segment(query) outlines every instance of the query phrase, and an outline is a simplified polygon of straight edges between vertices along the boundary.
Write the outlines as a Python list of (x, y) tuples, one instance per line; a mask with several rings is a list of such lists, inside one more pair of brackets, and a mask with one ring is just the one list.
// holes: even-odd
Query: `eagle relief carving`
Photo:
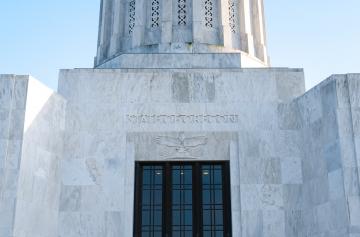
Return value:
[(203, 146), (207, 144), (208, 140), (205, 136), (200, 136), (186, 137), (184, 132), (181, 132), (177, 137), (163, 136), (159, 136), (155, 138), (156, 143), (159, 147), (159, 154), (162, 158), (169, 159), (196, 159), (201, 158), (203, 151)]

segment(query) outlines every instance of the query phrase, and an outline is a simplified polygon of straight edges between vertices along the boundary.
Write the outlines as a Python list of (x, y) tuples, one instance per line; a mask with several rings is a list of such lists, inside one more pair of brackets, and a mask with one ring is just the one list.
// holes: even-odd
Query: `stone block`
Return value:
[(355, 74), (348, 74), (347, 77), (349, 92), (350, 105), (353, 107), (358, 108), (360, 107), (360, 86), (359, 75)]
[(288, 185), (283, 185), (283, 189), (284, 209), (287, 210), (301, 210), (304, 208), (303, 203), (303, 185), (299, 184), (286, 184)]
[(329, 81), (326, 81), (322, 84), (320, 89), (322, 106), (322, 112), (323, 116), (327, 116), (328, 114), (332, 114), (336, 111), (337, 105), (338, 104), (337, 101), (336, 85), (336, 81), (331, 80), (327, 80)]
[(350, 168), (346, 167), (344, 168), (343, 169), (344, 182), (344, 186), (345, 194), (348, 196), (360, 196), (360, 192), (359, 177), (358, 168)]
[(18, 109), (25, 109), (26, 106), (27, 98), (28, 82), (30, 77), (28, 76), (16, 76), (15, 82), (14, 85), (15, 86), (14, 91), (14, 101), (13, 108)]
[(7, 232), (8, 230), (13, 228), (15, 212), (14, 213), (15, 207), (15, 198), (7, 198), (3, 196), (0, 200), (0, 229)]
[(262, 237), (263, 235), (263, 227), (264, 229), (263, 216), (262, 211), (242, 211), (242, 217), (241, 217), (243, 225), (242, 231), (242, 235), (245, 236)]
[(8, 140), (6, 139), (0, 139), (0, 170), (3, 170), (5, 167), (6, 160), (8, 147)]
[(335, 79), (336, 86), (336, 90), (338, 105), (339, 108), (348, 108), (350, 107), (349, 92), (349, 84), (346, 75), (333, 75), (332, 78)]
[(62, 160), (61, 163), (62, 183), (65, 185), (73, 186), (84, 185), (94, 185), (95, 183), (93, 177), (91, 176), (90, 167), (85, 163), (87, 162), (83, 159), (74, 159), (70, 160)]
[(319, 88), (315, 88), (307, 92), (296, 100), (298, 104), (302, 120), (305, 124), (303, 125), (308, 125), (313, 123), (321, 119), (323, 111), (322, 112), (321, 94)]
[(186, 74), (176, 73), (172, 75), (172, 89), (173, 101), (176, 102), (189, 103), (190, 101), (190, 96), (189, 79)]
[(61, 237), (76, 237), (80, 235), (85, 235), (85, 231), (84, 233), (81, 217), (81, 214), (77, 212), (60, 212), (59, 215), (59, 225), (58, 229), (59, 231), (58, 236)]
[(284, 210), (265, 210), (267, 211), (263, 211), (263, 236), (266, 237), (286, 237), (289, 236), (285, 234), (285, 214)]
[(337, 170), (330, 172), (328, 176), (329, 182), (329, 196), (330, 200), (337, 200), (343, 198), (345, 198), (344, 179), (342, 170), (341, 169), (337, 169)]
[(279, 158), (267, 158), (269, 159), (265, 159), (264, 165), (263, 182), (265, 184), (278, 184), (282, 183), (281, 180), (281, 163)]
[(11, 227), (1, 228), (0, 226), (0, 236), (3, 237), (11, 237), (13, 232), (13, 229)]
[(303, 182), (302, 175), (302, 165), (301, 158), (293, 157), (286, 157), (281, 160), (281, 176), (282, 176), (281, 180), (282, 184), (300, 184)]
[(289, 209), (285, 211), (285, 219), (284, 217), (285, 225), (285, 236), (288, 237), (300, 237), (304, 236), (303, 231), (304, 231), (304, 227), (302, 213), (300, 210), (295, 210)]
[(301, 78), (304, 78), (304, 72), (301, 68), (295, 72), (291, 74), (287, 74), (275, 73), (276, 81), (276, 85), (278, 97), (281, 102), (287, 102), (295, 98), (295, 97), (300, 96), (305, 93), (305, 85), (304, 80), (301, 80)]
[(82, 196), (81, 187), (79, 186), (62, 186), (61, 189), (60, 200), (59, 211), (62, 212), (76, 212), (80, 211), (81, 205), (81, 200)]
[(353, 131), (354, 135), (357, 137), (359, 137), (360, 135), (360, 109), (356, 108), (352, 108), (351, 113), (352, 117)]
[(25, 113), (24, 109), (15, 109), (10, 111), (10, 115), (11, 121), (9, 124), (9, 139), (13, 139), (20, 140), (23, 138), (24, 129)]
[(301, 115), (297, 103), (290, 103), (288, 104), (279, 104), (278, 108), (279, 126), (280, 129), (289, 130), (297, 130), (301, 128), (303, 123), (303, 121), (301, 121)]
[(8, 139), (9, 135), (10, 119), (10, 110), (8, 109), (0, 109), (0, 138), (3, 139)]
[(326, 161), (327, 167), (328, 172), (331, 172), (335, 170), (343, 168), (342, 167), (342, 162), (341, 157), (340, 144), (337, 142), (335, 142), (328, 146), (325, 146), (324, 151), (324, 160)]
[(330, 202), (331, 208), (331, 213), (330, 218), (328, 217), (330, 220), (330, 229), (333, 230), (342, 231), (348, 227), (349, 227), (349, 213), (347, 209), (348, 208), (348, 204), (346, 199), (345, 198), (341, 198), (337, 200), (335, 200)]
[(329, 145), (331, 144), (339, 138), (339, 130), (337, 118), (335, 110), (334, 112), (330, 112), (327, 114), (323, 114), (322, 125), (323, 126), (322, 130), (323, 134), (322, 135), (322, 139), (323, 145)]
[(348, 203), (349, 219), (350, 225), (356, 227), (360, 227), (360, 197), (358, 196), (350, 196), (348, 199)]
[(320, 233), (319, 230), (319, 226), (317, 220), (316, 212), (314, 208), (307, 210), (303, 210), (302, 213), (303, 219), (302, 217), (303, 223), (303, 228), (304, 226), (303, 232), (304, 236), (316, 236)]
[(329, 198), (329, 184), (328, 177), (327, 175), (325, 176), (316, 178), (310, 181), (310, 190), (311, 203), (314, 205), (319, 205), (328, 202)]
[(13, 104), (13, 98), (14, 80), (13, 75), (1, 75), (0, 82), (0, 108), (5, 109), (10, 109)]
[(116, 237), (122, 234), (122, 230), (124, 229), (123, 222), (124, 224), (123, 217), (123, 213), (121, 212), (106, 212), (105, 215), (105, 233), (104, 237)]
[[(11, 169), (19, 169), (20, 167), (20, 163), (22, 147), (22, 140), (8, 140), (7, 144), (6, 157), (4, 165), (8, 168)], [(0, 166), (1, 168), (1, 164)]]

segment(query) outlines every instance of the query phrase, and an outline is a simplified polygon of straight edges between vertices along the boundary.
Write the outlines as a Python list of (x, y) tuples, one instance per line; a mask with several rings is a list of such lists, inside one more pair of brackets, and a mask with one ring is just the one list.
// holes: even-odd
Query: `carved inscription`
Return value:
[(130, 114), (126, 116), (126, 122), (133, 124), (234, 124), (239, 122), (239, 116), (237, 115), (180, 115), (153, 115), (149, 114), (137, 115), (130, 115)]

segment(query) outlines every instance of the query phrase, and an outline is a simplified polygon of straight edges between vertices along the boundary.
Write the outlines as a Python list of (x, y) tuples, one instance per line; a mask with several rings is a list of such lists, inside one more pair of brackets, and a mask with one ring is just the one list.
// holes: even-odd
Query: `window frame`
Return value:
[(163, 212), (162, 217), (162, 237), (172, 237), (172, 167), (179, 165), (181, 166), (192, 165), (192, 225), (193, 237), (203, 237), (203, 215), (202, 217), (203, 210), (202, 195), (203, 191), (202, 186), (202, 165), (221, 165), (222, 169), (223, 209), (223, 213), (224, 237), (232, 237), (231, 198), (230, 169), (230, 161), (137, 161), (135, 164), (135, 180), (134, 221), (133, 225), (134, 229), (133, 231), (134, 237), (142, 237), (141, 230), (142, 225), (141, 220), (142, 214), (141, 210), (142, 194), (143, 166), (162, 166), (163, 171), (162, 175), (163, 181), (162, 183), (163, 187), (163, 199), (162, 208)]

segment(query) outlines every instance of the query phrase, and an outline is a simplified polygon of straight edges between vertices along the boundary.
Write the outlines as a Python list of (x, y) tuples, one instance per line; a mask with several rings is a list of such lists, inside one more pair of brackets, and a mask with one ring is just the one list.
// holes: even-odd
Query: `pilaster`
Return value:
[(122, 18), (124, 14), (124, 8), (123, 10), (122, 0), (113, 0), (113, 12), (112, 10), (113, 18), (113, 25), (111, 38), (110, 43), (110, 55), (114, 55), (118, 53), (121, 49), (121, 37), (123, 33), (123, 27), (122, 23), (124, 22)]
[(240, 20), (241, 30), (241, 36), (243, 39), (242, 43), (243, 45), (241, 46), (243, 50), (253, 56), (255, 55), (254, 46), (254, 41), (252, 33), (251, 20), (251, 7), (250, 9), (251, 0), (241, 0), (241, 2), (239, 6), (240, 16), (241, 16)]
[(229, 24), (229, 4), (228, 0), (219, 0), (220, 2), (219, 7), (220, 7), (219, 11), (220, 25), (219, 24), (220, 37), (221, 43), (226, 47), (232, 47), (232, 35)]
[(201, 43), (202, 39), (202, 34), (204, 22), (203, 17), (204, 19), (204, 11), (202, 7), (203, 3), (203, 0), (194, 0), (192, 3), (192, 15), (193, 23), (192, 21), (193, 27), (193, 33), (192, 31), (193, 37), (193, 43)]
[(159, 0), (161, 5), (162, 6), (160, 10), (161, 20), (161, 43), (170, 43), (172, 39), (172, 16), (173, 12), (172, 8), (173, 6), (173, 2), (170, 0)]
[(144, 36), (146, 25), (146, 15), (147, 17), (146, 11), (147, 3), (146, 5), (146, 0), (135, 0), (135, 25), (133, 30), (131, 42), (132, 42), (132, 47), (137, 47), (143, 45), (144, 40)]

